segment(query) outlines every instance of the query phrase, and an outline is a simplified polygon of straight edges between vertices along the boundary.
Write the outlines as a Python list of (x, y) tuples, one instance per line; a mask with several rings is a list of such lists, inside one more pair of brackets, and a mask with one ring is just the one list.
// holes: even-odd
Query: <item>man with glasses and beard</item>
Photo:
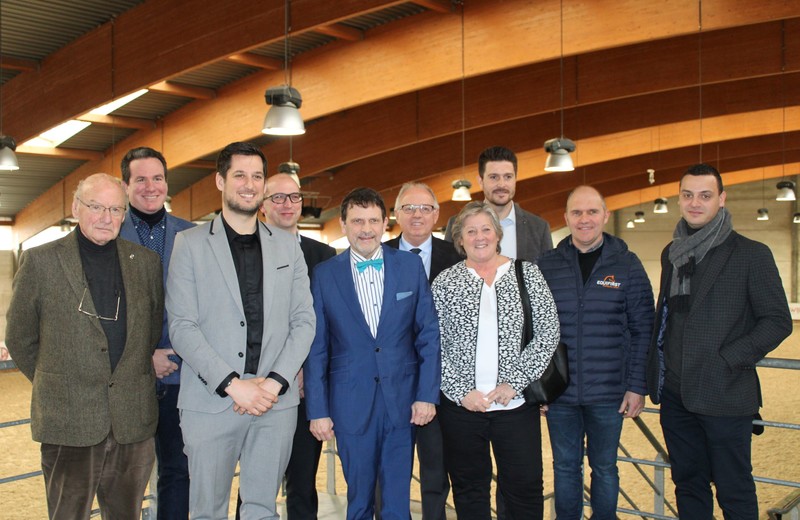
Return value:
[(190, 472), (190, 517), (195, 518), (227, 518), (232, 479), (238, 462), (240, 469), (241, 518), (246, 519), (277, 518), (275, 499), (289, 459), (299, 399), (296, 377), (308, 352), (316, 328), (306, 265), (296, 236), (258, 222), (257, 215), (265, 196), (266, 159), (261, 151), (250, 143), (233, 143), (222, 149), (217, 160), (216, 186), (222, 193), (222, 213), (208, 224), (182, 232), (176, 239), (168, 277), (166, 303), (173, 348), (184, 360), (178, 404)]

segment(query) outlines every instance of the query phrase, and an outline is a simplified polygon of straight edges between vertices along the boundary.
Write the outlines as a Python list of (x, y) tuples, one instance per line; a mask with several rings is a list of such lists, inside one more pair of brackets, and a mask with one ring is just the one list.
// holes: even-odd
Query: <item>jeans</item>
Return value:
[(591, 471), (590, 500), (593, 520), (615, 519), (619, 489), (619, 476), (616, 462), (617, 450), (624, 418), (618, 411), (620, 402), (585, 405), (550, 405), (547, 418), (553, 457), (555, 493), (555, 507), (558, 520), (577, 520), (583, 517), (583, 475), (584, 437)]
[(177, 403), (180, 385), (166, 385), (157, 381), (156, 386), (156, 392), (159, 408), (159, 419), (155, 439), (155, 450), (158, 463), (157, 467), (158, 477), (157, 487), (158, 495), (157, 520), (186, 520), (189, 515), (189, 480), (188, 461), (184, 451), (184, 446)]
[(714, 482), (718, 501), (725, 520), (754, 520), (758, 518), (758, 505), (755, 486), (752, 475), (751, 454), (752, 416), (732, 416), (720, 417), (697, 414), (686, 410), (679, 396), (665, 388), (662, 394), (660, 419), (669, 455), (679, 517), (689, 519), (711, 519), (713, 510), (713, 498), (710, 482)]

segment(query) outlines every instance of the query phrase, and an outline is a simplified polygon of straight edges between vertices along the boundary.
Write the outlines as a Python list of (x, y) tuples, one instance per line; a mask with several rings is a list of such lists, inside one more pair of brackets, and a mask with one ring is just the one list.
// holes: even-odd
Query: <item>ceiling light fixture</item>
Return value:
[(291, 176), (293, 180), (297, 183), (298, 187), (302, 186), (301, 185), (299, 176), (300, 166), (301, 165), (291, 160), (286, 162), (281, 163), (278, 167), (278, 173), (282, 173)]
[[(0, 77), (0, 171), (14, 171), (19, 170), (19, 164), (15, 153), (16, 147), (16, 141), (10, 136), (3, 135), (2, 128), (3, 115), (2, 94), (2, 87), (3, 81)], [(2, 36), (0, 33), (0, 72), (2, 69), (2, 62), (3, 58), (2, 47)]]
[(759, 221), (768, 221), (769, 219), (768, 209), (766, 208), (759, 208), (757, 211), (758, 214), (757, 219)]
[(453, 201), (463, 202), (472, 200), (471, 195), (469, 191), (472, 185), (468, 180), (457, 180), (452, 182), (452, 186), (454, 190), (451, 199)]
[(171, 204), (172, 198), (171, 196), (167, 196), (164, 203), (164, 207), (167, 213), (172, 213), (172, 208)]
[(635, 227), (635, 225), (634, 220), (628, 220), (626, 224), (626, 228), (629, 229), (634, 229)]
[(776, 197), (776, 201), (796, 201), (796, 195), (794, 190), (795, 186), (795, 183), (791, 181), (781, 181), (777, 183), (778, 193)]
[(290, 42), (289, 34), (290, 26), (290, 0), (286, 0), (285, 5), (284, 69), (285, 73), (285, 83), (279, 86), (268, 88), (265, 94), (266, 103), (271, 106), (264, 120), (262, 133), (269, 135), (286, 136), (301, 135), (305, 133), (305, 126), (299, 110), (302, 104), (302, 98), (300, 92), (291, 86), (290, 52), (289, 48)]
[(796, 224), (800, 224), (800, 213), (794, 213), (793, 218), (793, 223)]
[(642, 211), (636, 211), (635, 213), (635, 217), (633, 221), (633, 222), (638, 223), (644, 223), (646, 222), (645, 217), (645, 213)]
[(545, 164), (544, 170), (548, 172), (566, 172), (574, 170), (574, 165), (569, 153), (574, 152), (576, 148), (575, 143), (571, 140), (564, 137), (564, 39), (563, 8), (563, 0), (561, 0), (560, 7), (560, 59), (559, 63), (560, 69), (560, 138), (556, 138), (548, 140), (544, 143), (544, 149), (549, 154)]
[(667, 199), (663, 198), (657, 198), (654, 202), (654, 207), (653, 212), (657, 214), (663, 214), (668, 213)]

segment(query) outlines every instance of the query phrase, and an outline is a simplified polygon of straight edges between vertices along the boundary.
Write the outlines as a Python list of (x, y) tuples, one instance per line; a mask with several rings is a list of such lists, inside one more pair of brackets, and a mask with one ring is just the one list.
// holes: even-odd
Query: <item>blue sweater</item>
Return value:
[(604, 233), (603, 249), (585, 285), (578, 262), (578, 253), (569, 236), (560, 242), (556, 248), (543, 254), (538, 261), (538, 265), (550, 288), (557, 306), (561, 330), (561, 339), (568, 347), (570, 383), (566, 391), (554, 403), (569, 405), (620, 402), (626, 391), (646, 395), (645, 365), (654, 319), (654, 303), (651, 285), (639, 259), (622, 240)]

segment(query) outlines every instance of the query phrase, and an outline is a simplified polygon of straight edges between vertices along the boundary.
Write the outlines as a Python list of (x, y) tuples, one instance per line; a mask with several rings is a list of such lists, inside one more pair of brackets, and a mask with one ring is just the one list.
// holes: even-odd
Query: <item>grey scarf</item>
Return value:
[(690, 235), (688, 226), (684, 218), (679, 221), (674, 232), (673, 241), (669, 249), (669, 259), (673, 266), (670, 290), (670, 298), (669, 307), (671, 311), (688, 311), (691, 291), (690, 282), (695, 266), (702, 261), (708, 252), (725, 241), (732, 231), (732, 218), (724, 206), (711, 221), (702, 228)]

